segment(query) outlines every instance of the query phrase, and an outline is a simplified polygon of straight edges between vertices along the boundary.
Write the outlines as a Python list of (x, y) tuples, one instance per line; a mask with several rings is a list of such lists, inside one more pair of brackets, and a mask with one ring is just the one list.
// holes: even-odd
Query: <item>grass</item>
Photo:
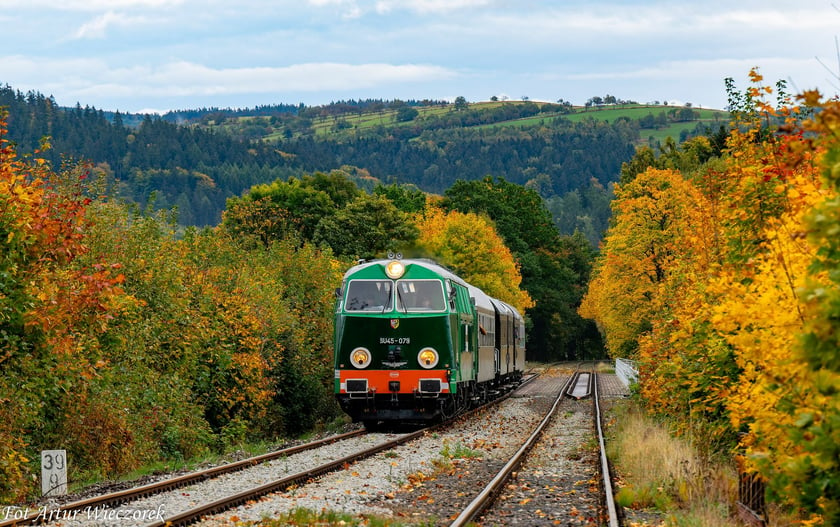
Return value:
[(441, 456), (448, 459), (472, 459), (481, 458), (482, 454), (480, 451), (474, 450), (459, 443), (456, 443), (453, 447), (448, 441), (444, 441), (444, 445), (440, 453)]
[[(643, 129), (639, 131), (641, 144), (663, 144), (669, 136), (678, 142), (682, 131), (693, 131), (700, 122), (707, 125), (714, 131), (721, 125), (726, 125), (731, 117), (727, 111), (698, 108), (691, 108), (700, 115), (696, 120), (680, 122), (669, 122), (666, 126), (656, 129)], [(633, 120), (643, 118), (649, 114), (658, 115), (661, 111), (666, 113), (675, 107), (639, 105), (641, 106), (624, 106), (606, 107), (583, 110), (564, 116), (565, 118), (575, 122), (590, 118), (604, 121), (613, 122), (621, 117)]]
[[(566, 115), (566, 118), (572, 121), (578, 121), (590, 118), (612, 122), (622, 117), (634, 120), (645, 117), (649, 114), (657, 115), (661, 112), (666, 112), (680, 107), (653, 105), (630, 105), (620, 106), (608, 106), (586, 109), (579, 109), (574, 113)], [(729, 113), (722, 110), (715, 110), (699, 108), (692, 108), (694, 111), (699, 113), (699, 120), (706, 121), (723, 120), (725, 123), (729, 118)]]
[(440, 452), (440, 458), (434, 459), (431, 462), (434, 468), (434, 472), (430, 477), (435, 477), (444, 474), (450, 473), (454, 470), (455, 464), (454, 460), (463, 460), (478, 459), (482, 457), (482, 453), (461, 444), (457, 442), (453, 447), (448, 440), (444, 440), (444, 445)]
[[(562, 114), (542, 114), (532, 117), (478, 126), (475, 128), (507, 126), (524, 126), (542, 124), (558, 118), (562, 118), (574, 122), (590, 119), (613, 122), (620, 118), (627, 118), (634, 120), (644, 117), (650, 114), (656, 115), (660, 112), (666, 112), (674, 107), (642, 105), (644, 106), (620, 106), (589, 109), (576, 108), (572, 113)], [(640, 129), (640, 144), (663, 144), (668, 137), (678, 141), (683, 131), (693, 131), (699, 123), (704, 123), (714, 130), (721, 124), (725, 125), (729, 118), (729, 113), (721, 110), (716, 110), (693, 108), (699, 115), (698, 119), (690, 121), (680, 122), (669, 121), (666, 126), (656, 129)]]
[(653, 510), (660, 521), (652, 525), (722, 527), (736, 524), (730, 515), (737, 499), (737, 473), (734, 465), (711, 460), (688, 440), (672, 436), (667, 423), (653, 420), (637, 408), (632, 401), (615, 413), (616, 419), (611, 428), (607, 455), (613, 460), (617, 471), (616, 501), (619, 506), (634, 510)]
[(234, 520), (237, 525), (256, 525), (267, 527), (303, 526), (320, 527), (355, 527), (359, 526), (372, 527), (396, 527), (402, 524), (394, 523), (389, 519), (384, 519), (373, 516), (366, 516), (358, 517), (348, 514), (332, 511), (325, 511), (317, 512), (304, 508), (297, 508), (275, 518), (266, 518), (257, 523), (241, 523)]

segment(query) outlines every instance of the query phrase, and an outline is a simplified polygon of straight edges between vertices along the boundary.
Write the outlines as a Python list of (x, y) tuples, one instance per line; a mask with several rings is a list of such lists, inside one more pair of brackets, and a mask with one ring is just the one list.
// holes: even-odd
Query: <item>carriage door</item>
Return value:
[(460, 380), (469, 380), (474, 379), (475, 355), (477, 351), (474, 342), (475, 337), (474, 320), (472, 313), (474, 309), (470, 303), (468, 293), (466, 289), (456, 284), (450, 284), (456, 293), (455, 298), (459, 324)]

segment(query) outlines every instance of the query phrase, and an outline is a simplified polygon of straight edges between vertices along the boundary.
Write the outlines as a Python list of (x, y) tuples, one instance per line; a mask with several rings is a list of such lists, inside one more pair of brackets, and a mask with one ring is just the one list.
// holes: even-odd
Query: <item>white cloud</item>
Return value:
[(353, 19), (361, 17), (364, 13), (363, 9), (359, 5), (355, 0), (307, 0), (308, 5), (318, 8), (328, 8), (331, 10), (338, 10), (342, 19)]
[(324, 7), (344, 7), (348, 6), (357, 7), (357, 3), (353, 0), (307, 0), (307, 3), (313, 6), (321, 8)]
[(781, 0), (714, 0), (678, 3), (662, 0), (526, 0), (244, 0), (238, 4), (220, 0), (0, 0), (0, 20), (4, 20), (8, 45), (0, 50), (3, 80), (18, 89), (54, 94), (60, 103), (143, 108), (202, 104), (241, 105), (279, 97), (307, 98), (307, 103), (329, 102), (352, 93), (354, 97), (444, 98), (445, 94), (486, 97), (494, 93), (579, 101), (600, 92), (646, 100), (668, 96), (694, 102), (725, 99), (722, 78), (731, 76), (744, 87), (748, 70), (757, 65), (768, 79), (791, 78), (791, 89), (806, 89), (835, 79), (815, 58), (820, 55), (828, 66), (834, 66), (834, 37), (840, 33), (840, 11), (829, 4)]
[(558, 79), (580, 81), (603, 80), (631, 80), (644, 79), (653, 80), (658, 79), (689, 78), (706, 75), (710, 72), (717, 72), (729, 70), (741, 71), (745, 74), (751, 68), (757, 65), (755, 61), (749, 60), (719, 59), (721, 60), (700, 60), (668, 61), (639, 68), (620, 70), (616, 70), (580, 73), (571, 73), (558, 76)]
[(129, 16), (111, 11), (106, 13), (95, 18), (79, 27), (73, 35), (73, 38), (80, 39), (105, 38), (107, 30), (112, 26), (121, 27), (133, 26), (139, 24), (145, 24), (151, 22), (145, 17)]
[(703, 1), (680, 6), (642, 5), (607, 5), (596, 3), (572, 9), (553, 7), (530, 11), (490, 11), (468, 30), (473, 31), (516, 33), (525, 36), (530, 35), (553, 40), (583, 36), (612, 40), (620, 36), (629, 36), (653, 42), (662, 35), (679, 36), (684, 45), (693, 44), (698, 50), (710, 44), (703, 36), (711, 34), (735, 38), (751, 35), (759, 42), (770, 42), (776, 39), (789, 45), (796, 45), (794, 36), (816, 30), (834, 30), (840, 21), (840, 13), (827, 5), (822, 8), (794, 8), (776, 9), (771, 7), (751, 9), (714, 10), (708, 8)]
[(571, 73), (555, 77), (561, 80), (587, 81), (594, 80), (659, 80), (663, 79), (676, 80), (682, 79), (686, 82), (699, 77), (719, 76), (723, 73), (731, 75), (737, 81), (746, 81), (748, 72), (753, 68), (757, 68), (763, 75), (767, 84), (771, 84), (780, 79), (779, 74), (790, 78), (799, 75), (811, 77), (818, 73), (819, 66), (816, 59), (806, 62), (796, 58), (764, 57), (755, 57), (740, 59), (686, 60), (665, 61), (648, 66), (633, 69), (580, 73)]
[(433, 65), (371, 63), (367, 64), (309, 63), (280, 67), (214, 68), (193, 62), (179, 61), (156, 66), (141, 65), (124, 68), (110, 68), (100, 60), (64, 60), (30, 59), (20, 56), (0, 57), (5, 69), (19, 79), (28, 79), (20, 89), (55, 90), (68, 100), (94, 101), (104, 97), (119, 97), (148, 98), (152, 94), (179, 97), (296, 92), (341, 91), (351, 89), (363, 89), (383, 84), (394, 84), (441, 81), (455, 78), (459, 74), (453, 70)]
[(106, 11), (132, 8), (151, 8), (156, 9), (173, 7), (183, 4), (185, 0), (28, 0), (24, 1), (14, 0), (0, 0), (0, 8), (13, 8), (17, 9), (24, 7), (31, 9), (45, 9), (57, 11), (82, 11), (91, 12)]
[(379, 0), (376, 4), (375, 9), (377, 13), (384, 14), (404, 10), (424, 14), (447, 13), (460, 10), (471, 9), (488, 6), (494, 3), (492, 0)]
[[(453, 71), (435, 66), (410, 64), (400, 65), (377, 63), (355, 65), (351, 64), (319, 63), (300, 64), (284, 67), (264, 67), (216, 69), (195, 63), (180, 62), (168, 64), (146, 74), (143, 83), (166, 89), (176, 95), (212, 95), (238, 93), (272, 93), (288, 91), (317, 91), (365, 88), (384, 83), (424, 82), (451, 78), (456, 75)], [(129, 77), (136, 79), (132, 73)]]
[(373, 12), (382, 15), (400, 12), (407, 12), (425, 14), (449, 13), (455, 11), (478, 8), (492, 5), (495, 0), (376, 0), (371, 9), (370, 2), (351, 0), (307, 0), (308, 5), (320, 8), (328, 7), (335, 8), (355, 13), (360, 16), (367, 12)]

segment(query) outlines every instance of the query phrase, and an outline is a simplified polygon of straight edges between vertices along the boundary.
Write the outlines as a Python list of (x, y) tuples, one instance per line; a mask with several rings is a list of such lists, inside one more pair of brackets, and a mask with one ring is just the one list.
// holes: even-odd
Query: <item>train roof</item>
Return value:
[[(468, 288), (470, 296), (475, 298), (476, 306), (488, 310), (493, 310), (492, 302), (493, 299), (477, 287), (470, 284), (454, 273), (436, 262), (428, 259), (400, 259), (407, 269), (409, 265), (419, 265), (441, 276)], [(348, 279), (351, 275), (355, 274), (361, 270), (377, 265), (385, 265), (393, 259), (378, 259), (361, 263), (348, 269), (344, 276), (344, 280)]]
[(469, 295), (475, 299), (475, 304), (477, 308), (482, 308), (490, 313), (493, 310), (492, 297), (490, 297), (480, 289), (470, 284), (468, 284)]
[[(419, 265), (426, 268), (435, 273), (466, 286), (468, 284), (461, 278), (448, 269), (437, 263), (432, 260), (424, 259), (401, 259), (400, 262), (404, 264), (406, 268), (410, 265)], [(345, 272), (344, 280), (361, 270), (378, 265), (385, 265), (394, 259), (378, 259), (360, 263), (352, 267)]]
[(517, 318), (521, 316), (519, 312), (516, 308), (509, 304), (503, 301), (498, 299), (492, 298), (491, 300), (496, 306), (512, 312)]

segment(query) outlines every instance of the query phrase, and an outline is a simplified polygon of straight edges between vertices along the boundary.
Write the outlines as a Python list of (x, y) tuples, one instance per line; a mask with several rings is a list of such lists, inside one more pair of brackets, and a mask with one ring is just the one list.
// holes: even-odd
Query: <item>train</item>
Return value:
[(356, 422), (362, 422), (367, 429), (375, 429), (387, 424), (406, 424), (423, 425), (452, 418), (511, 390), (521, 383), (525, 365), (525, 325), (523, 317), (514, 307), (484, 293), (435, 261), (423, 259), (403, 259), (397, 254), (386, 258), (360, 262), (346, 271), (340, 288), (336, 290), (335, 329), (334, 336), (335, 396), (342, 410)]

